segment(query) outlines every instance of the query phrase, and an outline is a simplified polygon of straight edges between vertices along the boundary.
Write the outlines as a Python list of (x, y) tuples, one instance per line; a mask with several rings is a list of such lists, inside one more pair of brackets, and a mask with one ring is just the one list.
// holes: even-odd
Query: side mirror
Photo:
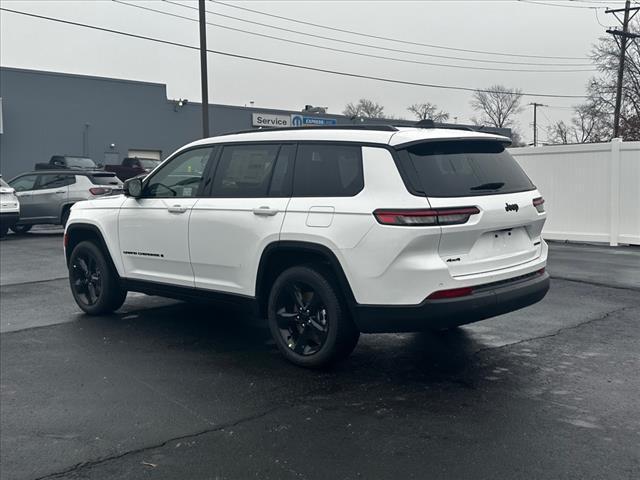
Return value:
[(141, 178), (135, 177), (129, 179), (124, 182), (123, 189), (124, 194), (131, 197), (138, 198), (142, 195), (143, 186)]

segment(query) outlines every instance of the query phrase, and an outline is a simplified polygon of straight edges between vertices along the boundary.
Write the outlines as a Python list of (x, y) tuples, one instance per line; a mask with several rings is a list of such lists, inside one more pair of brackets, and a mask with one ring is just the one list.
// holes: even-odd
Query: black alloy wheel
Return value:
[(70, 267), (70, 272), (71, 280), (74, 290), (81, 301), (88, 306), (96, 305), (102, 293), (102, 273), (95, 257), (86, 251), (78, 255)]
[(328, 324), (327, 309), (322, 298), (311, 286), (301, 282), (289, 282), (281, 291), (276, 302), (276, 315), (280, 335), (292, 351), (299, 355), (307, 356), (317, 353), (322, 347), (326, 340), (329, 326)]
[(112, 312), (121, 307), (125, 300), (127, 292), (122, 286), (119, 276), (101, 248), (91, 241), (83, 241), (73, 248), (68, 265), (70, 286), (74, 298), (78, 306), (85, 312), (91, 315), (99, 315)]
[(267, 307), (269, 327), (279, 350), (289, 361), (298, 365), (311, 368), (319, 368), (327, 366), (348, 356), (354, 350), (359, 338), (359, 332), (349, 315), (342, 294), (333, 281), (332, 275), (319, 266), (309, 265), (291, 267), (280, 274), (272, 285)]

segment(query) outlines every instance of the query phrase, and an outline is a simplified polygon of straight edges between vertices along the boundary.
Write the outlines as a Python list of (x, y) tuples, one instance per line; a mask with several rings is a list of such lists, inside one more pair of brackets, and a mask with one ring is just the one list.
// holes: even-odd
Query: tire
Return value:
[(79, 307), (89, 315), (98, 315), (111, 313), (121, 307), (127, 295), (127, 291), (121, 287), (117, 273), (111, 265), (101, 248), (91, 241), (82, 241), (74, 248), (71, 254), (69, 264), (69, 278), (71, 290), (74, 298)]
[(337, 288), (331, 281), (329, 276), (312, 267), (306, 266), (296, 266), (286, 270), (278, 276), (271, 289), (268, 302), (268, 321), (270, 330), (278, 348), (285, 358), (297, 365), (310, 368), (319, 368), (328, 366), (347, 357), (357, 345), (360, 333), (350, 317)]
[(61, 216), (61, 223), (62, 227), (66, 227), (70, 214), (70, 208), (65, 208)]
[(7, 235), (9, 226), (1, 226), (0, 229), (0, 238), (4, 237)]
[(10, 227), (13, 232), (17, 234), (25, 234), (30, 231), (33, 226), (34, 225), (28, 224), (18, 224), (20, 225), (15, 225), (11, 227)]

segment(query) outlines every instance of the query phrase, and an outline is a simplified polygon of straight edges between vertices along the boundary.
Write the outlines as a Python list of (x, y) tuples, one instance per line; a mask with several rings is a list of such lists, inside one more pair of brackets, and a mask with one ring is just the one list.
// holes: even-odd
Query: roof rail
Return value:
[(375, 125), (373, 124), (366, 124), (362, 125), (309, 125), (301, 126), (281, 127), (254, 129), (228, 132), (218, 135), (223, 136), (236, 134), (278, 131), (301, 130), (355, 130), (384, 131), (395, 132), (399, 130), (395, 126), (386, 124)]

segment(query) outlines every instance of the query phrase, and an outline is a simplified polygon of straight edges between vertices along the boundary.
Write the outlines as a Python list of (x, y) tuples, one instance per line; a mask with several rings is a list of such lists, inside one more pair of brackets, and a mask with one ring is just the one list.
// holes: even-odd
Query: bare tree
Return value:
[(556, 144), (566, 144), (570, 143), (571, 137), (571, 126), (566, 124), (564, 121), (558, 121), (548, 127), (547, 132), (547, 138), (549, 143)]
[[(551, 126), (548, 132), (549, 140), (553, 143), (587, 143), (608, 141), (613, 134), (613, 117), (619, 57), (619, 48), (614, 39), (610, 37), (602, 37), (593, 49), (591, 57), (600, 74), (590, 79), (587, 85), (587, 98), (585, 103), (574, 107), (574, 114), (569, 124), (560, 121)], [(623, 86), (620, 133), (627, 140), (640, 140), (640, 41), (630, 41), (628, 45)], [(630, 26), (630, 31), (640, 34), (640, 20), (634, 20)]]
[[(602, 120), (609, 132), (603, 136), (610, 138), (613, 133), (613, 116), (617, 78), (617, 73), (620, 51), (614, 36), (602, 37), (592, 50), (591, 58), (600, 72), (598, 76), (591, 78), (587, 86), (588, 97), (585, 105), (600, 112)], [(622, 88), (622, 100), (620, 122), (620, 135), (627, 140), (640, 140), (640, 41), (633, 40), (627, 43), (624, 78)], [(630, 24), (629, 28), (630, 32), (640, 34), (640, 19), (635, 19)]]
[(510, 128), (514, 123), (514, 117), (524, 109), (521, 105), (522, 97), (522, 92), (518, 89), (510, 89), (501, 85), (494, 85), (480, 91), (475, 91), (472, 98), (471, 103), (472, 108), (481, 114), (480, 119), (474, 118), (472, 120), (475, 124), (492, 126), (499, 128)]
[(559, 143), (563, 144), (576, 143), (590, 143), (607, 141), (610, 136), (611, 130), (607, 115), (596, 105), (589, 103), (585, 103), (574, 108), (574, 114), (569, 125), (563, 121), (559, 121), (550, 126), (547, 131), (548, 139), (550, 143)]
[(369, 99), (362, 98), (356, 103), (350, 102), (352, 103), (347, 104), (343, 112), (344, 115), (350, 117), (382, 118), (384, 115), (384, 107), (381, 105)]
[(413, 114), (419, 120), (431, 119), (435, 122), (444, 122), (448, 120), (450, 116), (449, 113), (442, 110), (438, 111), (437, 105), (426, 102), (424, 103), (417, 103), (407, 107), (407, 110)]

